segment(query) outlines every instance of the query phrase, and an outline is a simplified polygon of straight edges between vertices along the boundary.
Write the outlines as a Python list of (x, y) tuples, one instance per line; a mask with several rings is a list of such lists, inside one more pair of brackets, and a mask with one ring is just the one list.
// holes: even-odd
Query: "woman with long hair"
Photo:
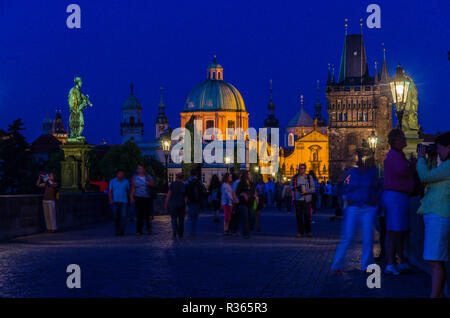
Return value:
[(221, 205), (221, 198), (220, 196), (221, 184), (217, 175), (215, 173), (212, 177), (209, 188), (210, 198), (214, 213), (214, 222), (218, 223), (220, 219), (219, 218), (220, 209)]
[(236, 190), (236, 195), (239, 202), (239, 206), (240, 222), (242, 226), (242, 230), (243, 234), (246, 239), (250, 238), (249, 219), (249, 209), (251, 208), (252, 198), (251, 184), (249, 175), (248, 171), (242, 171), (241, 178)]
[(450, 132), (446, 132), (436, 138), (437, 153), (442, 163), (438, 166), (430, 170), (425, 159), (426, 155), (426, 149), (423, 145), (419, 145), (418, 152), (417, 172), (421, 181), (426, 184), (426, 191), (421, 203), (418, 213), (423, 215), (425, 227), (423, 259), (430, 263), (432, 282), (432, 287), (431, 298), (443, 298), (446, 280), (446, 273), (445, 262), (449, 260), (448, 252), (448, 248), (450, 240), (450, 162), (449, 158), (450, 148)]
[(232, 179), (232, 175), (230, 173), (226, 173), (223, 177), (222, 181), (221, 190), (221, 204), (224, 215), (224, 235), (228, 236), (230, 233), (229, 229), (230, 221), (232, 216), (233, 204), (236, 200), (235, 201), (234, 193), (231, 186)]

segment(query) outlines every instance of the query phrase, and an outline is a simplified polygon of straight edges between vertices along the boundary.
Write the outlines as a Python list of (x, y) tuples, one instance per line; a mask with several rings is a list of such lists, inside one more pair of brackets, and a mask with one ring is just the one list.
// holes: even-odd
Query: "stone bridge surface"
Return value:
[[(248, 240), (238, 237), (222, 237), (222, 224), (213, 222), (211, 214), (200, 215), (197, 238), (172, 239), (170, 216), (155, 216), (153, 235), (135, 236), (135, 222), (128, 222), (126, 237), (114, 237), (112, 223), (105, 223), (52, 234), (40, 234), (22, 237), (0, 244), (0, 297), (427, 297), (431, 289), (428, 275), (418, 270), (396, 277), (382, 275), (381, 289), (369, 289), (366, 285), (366, 275), (359, 271), (360, 244), (355, 244), (349, 252), (349, 268), (341, 275), (333, 275), (330, 271), (330, 266), (339, 237), (340, 223), (330, 221), (331, 211), (319, 211), (313, 218), (313, 238), (295, 238), (295, 215), (268, 209), (262, 212), (262, 233), (256, 233)], [(81, 269), (81, 289), (68, 289), (66, 285), (67, 274), (66, 269), (69, 264), (78, 264)]]

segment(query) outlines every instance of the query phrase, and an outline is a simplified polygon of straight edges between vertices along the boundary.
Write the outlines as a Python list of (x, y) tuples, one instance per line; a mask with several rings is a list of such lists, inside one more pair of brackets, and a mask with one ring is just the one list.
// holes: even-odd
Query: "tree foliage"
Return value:
[(8, 130), (5, 136), (0, 139), (0, 193), (23, 193), (30, 189), (30, 183), (31, 181), (29, 172), (30, 168), (30, 159), (29, 146), (25, 138), (22, 133), (25, 129), (21, 118), (17, 118), (13, 123), (8, 126)]

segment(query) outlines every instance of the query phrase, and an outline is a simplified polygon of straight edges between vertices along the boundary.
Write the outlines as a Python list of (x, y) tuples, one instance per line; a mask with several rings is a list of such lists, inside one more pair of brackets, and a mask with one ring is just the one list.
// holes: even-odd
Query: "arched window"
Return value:
[(294, 147), (295, 144), (294, 137), (293, 133), (290, 133), (288, 136), (288, 146), (290, 147)]
[(221, 74), (222, 73), (218, 72), (218, 77), (219, 81), (221, 78)]
[(214, 120), (208, 120), (206, 123), (206, 129), (213, 128), (214, 128)]
[(342, 121), (342, 113), (339, 113), (338, 116), (338, 121)]
[(359, 121), (363, 121), (364, 120), (363, 113), (364, 112), (359, 112), (358, 115), (358, 119)]
[(216, 78), (216, 74), (217, 73), (213, 72), (213, 80), (217, 79)]
[(368, 120), (367, 116), (367, 112), (364, 112), (363, 117), (363, 121), (367, 121)]
[(343, 121), (347, 121), (347, 113), (343, 113)]

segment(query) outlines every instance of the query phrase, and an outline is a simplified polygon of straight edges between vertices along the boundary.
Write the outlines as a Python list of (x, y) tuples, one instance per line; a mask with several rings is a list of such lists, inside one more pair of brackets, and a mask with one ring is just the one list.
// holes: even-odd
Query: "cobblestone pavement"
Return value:
[[(359, 245), (355, 245), (349, 253), (350, 269), (341, 275), (332, 275), (329, 269), (340, 232), (340, 223), (329, 221), (330, 211), (320, 212), (314, 216), (313, 238), (295, 238), (295, 218), (293, 214), (278, 213), (273, 210), (264, 210), (262, 216), (262, 233), (256, 233), (248, 240), (238, 237), (222, 237), (222, 224), (213, 223), (211, 214), (202, 215), (199, 219), (199, 229), (197, 238), (172, 239), (170, 220), (168, 216), (155, 217), (153, 235), (135, 236), (134, 231), (135, 223), (128, 223), (126, 237), (113, 237), (113, 225), (109, 223), (53, 234), (41, 234), (24, 237), (0, 244), (0, 297), (427, 297), (430, 289), (428, 275), (418, 271), (398, 277), (382, 276), (382, 289), (367, 289), (366, 276), (357, 269), (360, 252)], [(81, 268), (82, 289), (67, 289), (66, 284), (66, 267), (70, 264), (78, 264)]]

